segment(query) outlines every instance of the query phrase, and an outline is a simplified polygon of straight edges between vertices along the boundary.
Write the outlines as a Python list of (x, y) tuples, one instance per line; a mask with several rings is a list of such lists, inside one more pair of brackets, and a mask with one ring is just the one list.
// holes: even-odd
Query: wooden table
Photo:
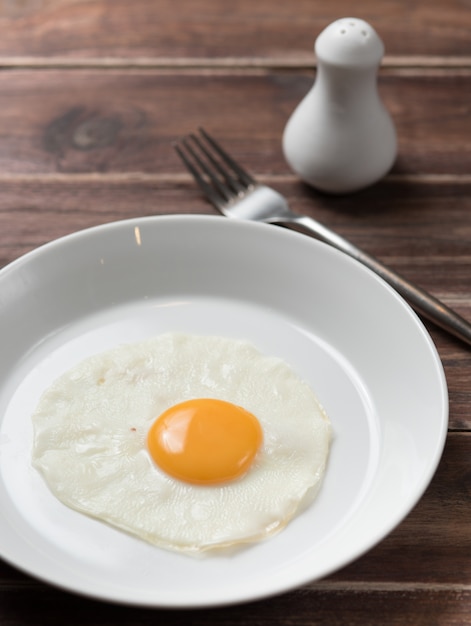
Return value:
[[(290, 113), (312, 84), (315, 76), (314, 38), (330, 22), (353, 12), (347, 0), (278, 2), (274, 0), (199, 0), (2, 0), (0, 11), (0, 260), (2, 266), (39, 245), (76, 230), (124, 218), (165, 213), (214, 213), (183, 169), (172, 149), (171, 141), (203, 124), (260, 179), (285, 193), (293, 207), (320, 220), (428, 290), (471, 320), (471, 15), (469, 3), (458, 0), (358, 0), (354, 15), (372, 23), (387, 48), (379, 79), (380, 92), (397, 125), (400, 155), (391, 173), (377, 185), (359, 193), (338, 197), (324, 195), (306, 187), (289, 170), (281, 154), (281, 134)], [(276, 598), (235, 607), (187, 612), (151, 610), (109, 605), (56, 590), (21, 573), (4, 563), (0, 564), (0, 624), (7, 626), (58, 624), (100, 626), (107, 624), (228, 624), (425, 625), (471, 624), (471, 350), (432, 325), (427, 325), (444, 364), (450, 395), (450, 421), (446, 449), (435, 477), (418, 505), (396, 530), (369, 553), (332, 576)]]

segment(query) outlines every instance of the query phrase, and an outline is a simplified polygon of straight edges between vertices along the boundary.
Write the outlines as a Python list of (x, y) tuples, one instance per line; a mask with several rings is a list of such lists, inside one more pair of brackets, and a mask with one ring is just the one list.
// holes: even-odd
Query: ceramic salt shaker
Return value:
[(333, 193), (344, 193), (353, 192), (373, 184), (385, 175), (391, 167), (396, 157), (397, 147), (396, 132), (391, 118), (379, 97), (377, 89), (377, 72), (384, 53), (384, 45), (375, 30), (365, 21), (355, 18), (344, 18), (331, 23), (318, 37), (315, 43), (315, 51), (317, 59), (317, 75), (314, 85), (295, 110), (285, 128), (283, 136), (283, 151), (288, 164), (305, 182), (323, 191)]

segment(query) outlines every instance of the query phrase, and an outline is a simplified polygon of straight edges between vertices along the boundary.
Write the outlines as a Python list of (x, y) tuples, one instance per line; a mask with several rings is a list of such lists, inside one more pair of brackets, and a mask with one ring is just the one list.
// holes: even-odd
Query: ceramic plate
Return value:
[[(53, 242), (17, 260), (0, 272), (0, 452), (0, 557), (37, 578), (71, 591), (110, 601), (153, 607), (197, 607), (242, 602), (280, 593), (328, 575), (363, 554), (383, 538), (407, 515), (428, 486), (441, 456), (447, 429), (447, 390), (441, 363), (427, 331), (408, 305), (376, 275), (338, 251), (305, 236), (277, 227), (206, 216), (164, 216), (119, 222), (86, 230)], [(55, 377), (85, 357), (123, 342), (139, 340), (168, 330), (248, 339), (266, 354), (283, 358), (317, 393), (333, 424), (333, 443), (324, 482), (317, 500), (276, 537), (231, 554), (197, 559), (157, 549), (65, 507), (52, 496), (30, 463), (32, 432), (30, 417), (40, 395)]]

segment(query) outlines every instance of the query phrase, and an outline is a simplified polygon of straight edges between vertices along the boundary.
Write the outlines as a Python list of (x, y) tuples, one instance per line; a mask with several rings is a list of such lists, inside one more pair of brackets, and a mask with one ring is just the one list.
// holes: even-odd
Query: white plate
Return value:
[[(144, 606), (169, 607), (211, 606), (250, 600), (285, 591), (327, 575), (356, 558), (382, 539), (405, 517), (424, 492), (439, 462), (446, 437), (448, 401), (444, 374), (435, 347), (421, 322), (403, 300), (377, 276), (346, 256), (310, 238), (277, 227), (206, 216), (163, 216), (118, 222), (84, 231), (51, 243), (19, 259), (0, 272), (0, 555), (18, 568), (62, 588), (101, 599)], [(170, 330), (246, 338), (268, 355), (283, 357), (314, 389), (332, 420), (334, 438), (325, 480), (316, 502), (276, 537), (233, 554), (197, 559), (160, 550), (66, 508), (52, 496), (30, 464), (31, 430), (30, 416), (41, 392), (58, 374), (92, 352)]]

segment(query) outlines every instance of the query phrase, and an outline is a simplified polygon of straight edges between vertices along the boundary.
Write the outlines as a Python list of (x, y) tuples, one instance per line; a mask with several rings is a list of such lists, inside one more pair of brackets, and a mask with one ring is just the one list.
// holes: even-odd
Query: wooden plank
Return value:
[[(0, 6), (0, 57), (37, 57), (62, 59), (79, 58), (169, 58), (258, 58), (284, 61), (311, 62), (314, 39), (326, 25), (338, 18), (352, 16), (350, 0), (334, 0), (321, 4), (307, 0), (298, 0), (294, 3), (266, 1), (239, 0), (228, 5), (217, 0), (200, 0), (196, 6), (193, 0), (179, 0), (177, 10), (172, 0), (85, 0), (4, 0)], [(458, 0), (431, 0), (426, 3), (415, 0), (392, 0), (379, 6), (377, 0), (364, 0), (354, 14), (372, 23), (383, 38), (388, 55), (410, 56), (471, 57), (471, 12)]]
[[(295, 107), (311, 87), (314, 79), (313, 75), (304, 73), (251, 71), (230, 73), (226, 72), (183, 71), (176, 74), (163, 71), (107, 71), (80, 70), (74, 71), (13, 71), (0, 74), (0, 170), (3, 176), (9, 173), (50, 173), (113, 172), (172, 173), (181, 172), (181, 166), (170, 145), (174, 139), (204, 124), (256, 174), (289, 174), (281, 149), (281, 137), (285, 125)], [(404, 177), (426, 174), (445, 176), (468, 176), (471, 169), (471, 121), (468, 98), (471, 71), (437, 72), (431, 70), (427, 73), (388, 73), (380, 77), (380, 92), (396, 123), (399, 139), (399, 157), (392, 173)]]
[(305, 626), (376, 626), (380, 623), (389, 626), (468, 626), (471, 619), (471, 592), (467, 589), (432, 588), (428, 589), (401, 588), (393, 590), (376, 589), (368, 590), (326, 588), (294, 592), (254, 603), (218, 609), (180, 610), (139, 609), (123, 606), (115, 606), (65, 594), (41, 587), (29, 589), (0, 589), (0, 600), (3, 622), (9, 626), (41, 626), (58, 623), (66, 614), (68, 626), (107, 626), (113, 624), (124, 626), (151, 626), (158, 622), (173, 626), (210, 626), (214, 625), (237, 626), (246, 623), (252, 626), (270, 626), (274, 624)]
[[(387, 48), (380, 76), (380, 91), (395, 120), (399, 134), (400, 156), (391, 174), (381, 183), (356, 195), (328, 197), (302, 185), (287, 167), (281, 151), (280, 138), (286, 119), (314, 81), (313, 40), (330, 21), (353, 12), (349, 0), (277, 2), (270, 0), (238, 0), (231, 3), (208, 0), (2, 0), (0, 10), (0, 267), (42, 243), (76, 230), (122, 218), (165, 213), (216, 213), (203, 199), (171, 149), (173, 139), (204, 124), (259, 177), (285, 194), (295, 208), (314, 216), (417, 282), (471, 319), (470, 260), (471, 162), (471, 121), (468, 96), (471, 77), (471, 13), (463, 0), (387, 0), (361, 0), (354, 13), (373, 23)], [(444, 455), (433, 481), (414, 510), (387, 538), (358, 560), (328, 578), (282, 596), (247, 605), (202, 611), (161, 611), (109, 605), (55, 590), (0, 562), (0, 622), (13, 626), (46, 624), (148, 626), (160, 620), (169, 624), (268, 624), (392, 626), (466, 625), (471, 624), (470, 547), (471, 351), (441, 331), (428, 324), (445, 368), (450, 392), (450, 430)]]

